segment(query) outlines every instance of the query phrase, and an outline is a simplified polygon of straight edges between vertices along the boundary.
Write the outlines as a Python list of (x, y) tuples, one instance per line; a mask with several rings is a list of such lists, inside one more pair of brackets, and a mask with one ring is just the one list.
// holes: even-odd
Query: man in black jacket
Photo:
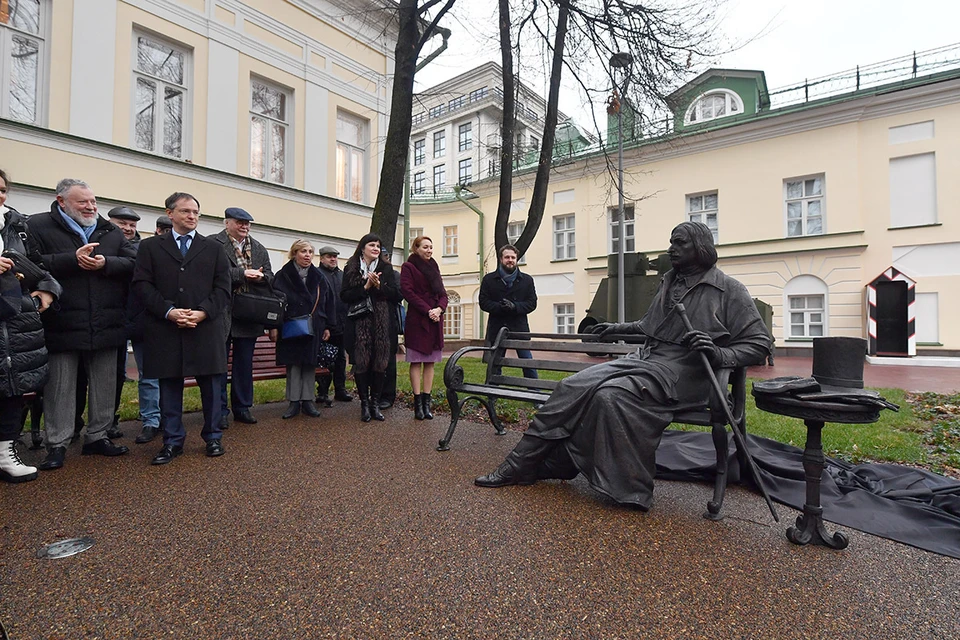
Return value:
[(204, 423), (201, 435), (206, 444), (206, 455), (213, 458), (224, 454), (220, 416), (221, 383), (228, 364), (224, 348), (226, 337), (221, 316), (228, 307), (230, 298), (229, 264), (220, 243), (196, 233), (200, 212), (200, 203), (191, 195), (179, 192), (168, 197), (164, 204), (174, 229), (168, 234), (145, 239), (140, 246), (133, 282), (134, 290), (146, 306), (145, 333), (151, 337), (144, 345), (144, 375), (160, 380), (160, 404), (165, 444), (151, 462), (156, 465), (169, 463), (183, 452), (186, 433), (182, 418), (184, 378), (194, 377), (200, 390)]
[[(479, 295), (479, 304), (481, 309), (489, 314), (485, 341), (488, 347), (492, 344), (502, 327), (507, 327), (511, 331), (529, 332), (528, 315), (537, 308), (537, 296), (533, 278), (521, 272), (517, 266), (519, 253), (513, 245), (507, 244), (499, 249), (499, 265), (497, 270), (484, 276), (482, 280)], [(524, 368), (523, 373), (525, 378), (538, 378), (537, 369)], [(528, 350), (517, 350), (518, 358), (531, 359), (533, 354)], [(493, 372), (499, 376), (499, 368)]]
[[(253, 216), (239, 206), (225, 209), (224, 230), (211, 238), (221, 244), (230, 266), (232, 292), (249, 291), (262, 295), (269, 295), (273, 292), (270, 288), (274, 277), (268, 252), (264, 246), (249, 234)], [(253, 404), (253, 360), (256, 341), (264, 332), (264, 326), (232, 318), (232, 305), (222, 315), (226, 336), (226, 351), (229, 357), (232, 342), (233, 355), (230, 403), (235, 421), (248, 424), (258, 423), (250, 411)], [(226, 428), (229, 414), (227, 402), (226, 377), (224, 373), (221, 401), (221, 427)]]
[(134, 267), (135, 252), (120, 230), (98, 214), (95, 193), (82, 181), (68, 178), (59, 181), (50, 211), (30, 216), (31, 240), (36, 244), (45, 266), (64, 288), (57, 307), (42, 315), (49, 358), (50, 379), (45, 389), (46, 446), (48, 453), (40, 468), (50, 470), (62, 467), (74, 425), (76, 380), (78, 371), (82, 366), (89, 381), (89, 423), (82, 455), (117, 456), (128, 452), (127, 447), (114, 445), (107, 437), (107, 430), (113, 423), (117, 351), (125, 342), (125, 326), (128, 286)]
[(328, 396), (331, 380), (335, 391), (333, 400), (348, 402), (352, 400), (352, 396), (348, 394), (345, 388), (346, 374), (346, 354), (343, 341), (346, 316), (348, 305), (340, 299), (340, 293), (343, 277), (343, 271), (339, 268), (338, 259), (339, 251), (331, 246), (324, 246), (319, 250), (320, 264), (319, 269), (334, 295), (336, 304), (336, 316), (332, 321), (328, 318), (327, 328), (331, 331), (329, 342), (340, 350), (330, 373), (317, 375), (317, 403), (332, 407), (332, 402)]

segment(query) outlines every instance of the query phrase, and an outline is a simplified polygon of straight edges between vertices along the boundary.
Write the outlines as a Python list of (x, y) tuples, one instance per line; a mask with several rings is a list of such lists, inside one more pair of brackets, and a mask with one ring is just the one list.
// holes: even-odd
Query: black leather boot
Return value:
[(421, 405), (423, 413), (424, 419), (429, 420), (433, 420), (433, 415), (431, 411), (431, 400), (432, 398), (431, 393), (422, 393), (421, 396)]
[(325, 374), (318, 374), (316, 377), (317, 391), (316, 402), (327, 407), (332, 407), (332, 400), (329, 396), (329, 390), (332, 380), (332, 376)]
[(362, 422), (369, 422), (372, 417), (370, 407), (370, 395), (368, 373), (355, 373), (356, 388), (360, 399), (361, 419)]
[(385, 373), (380, 373), (374, 372), (372, 375), (372, 388), (370, 400), (370, 413), (373, 419), (379, 421), (384, 421), (385, 417), (382, 413), (379, 405), (381, 399), (385, 378)]
[(414, 394), (414, 415), (416, 420), (424, 420), (424, 415), (422, 403), (422, 394)]
[(286, 412), (282, 415), (282, 419), (288, 419), (292, 418), (296, 416), (300, 413), (301, 405), (300, 401), (291, 401)]

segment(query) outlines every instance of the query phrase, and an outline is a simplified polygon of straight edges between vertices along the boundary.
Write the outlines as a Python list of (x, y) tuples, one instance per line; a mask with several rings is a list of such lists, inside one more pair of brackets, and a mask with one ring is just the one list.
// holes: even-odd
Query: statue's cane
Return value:
[[(746, 445), (745, 436), (741, 433), (739, 423), (735, 418), (726, 399), (726, 395), (719, 382), (706, 354), (702, 352), (698, 352), (701, 358), (705, 370), (720, 404), (723, 406), (735, 440), (738, 448), (744, 455), (756, 482), (774, 518), (775, 522), (779, 523), (779, 516), (769, 495), (764, 486), (756, 463)], [(683, 303), (677, 303), (676, 308), (687, 332), (695, 331), (685, 311)]]

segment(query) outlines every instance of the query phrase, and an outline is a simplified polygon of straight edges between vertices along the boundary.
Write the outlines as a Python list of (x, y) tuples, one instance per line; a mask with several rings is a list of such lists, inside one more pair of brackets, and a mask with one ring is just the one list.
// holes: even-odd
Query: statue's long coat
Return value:
[(770, 336), (745, 286), (712, 267), (684, 294), (675, 286), (676, 272), (667, 272), (646, 315), (632, 326), (633, 331), (649, 336), (641, 350), (624, 358), (591, 367), (561, 381), (526, 432), (542, 439), (561, 440), (574, 465), (595, 489), (621, 502), (650, 507), (655, 471), (655, 455), (663, 430), (671, 423), (675, 412), (704, 404), (711, 390), (699, 354), (679, 344), (686, 330), (674, 307), (682, 301), (694, 328), (707, 332), (722, 351), (723, 366), (730, 367), (762, 363), (770, 350)]

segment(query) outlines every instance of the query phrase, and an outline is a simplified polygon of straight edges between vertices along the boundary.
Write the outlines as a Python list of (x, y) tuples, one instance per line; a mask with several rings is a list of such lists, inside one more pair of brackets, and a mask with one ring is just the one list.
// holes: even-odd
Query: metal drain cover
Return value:
[(68, 557), (85, 551), (91, 547), (94, 543), (93, 538), (87, 537), (82, 537), (63, 540), (47, 545), (39, 550), (37, 554), (38, 558), (44, 559), (54, 559)]

